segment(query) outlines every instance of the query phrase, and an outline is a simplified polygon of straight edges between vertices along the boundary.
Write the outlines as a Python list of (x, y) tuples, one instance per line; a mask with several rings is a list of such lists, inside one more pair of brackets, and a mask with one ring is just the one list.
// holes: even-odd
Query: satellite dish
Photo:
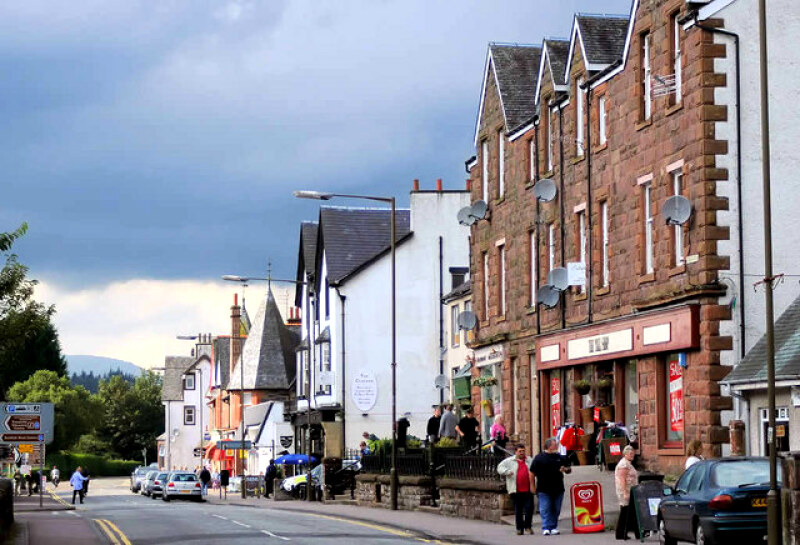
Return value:
[(469, 311), (462, 311), (459, 315), (457, 322), (459, 328), (464, 329), (471, 330), (475, 328), (477, 324), (477, 317), (473, 312)]
[(472, 211), (471, 215), (477, 220), (483, 219), (485, 218), (488, 207), (486, 202), (482, 200), (478, 200), (471, 207)]
[(560, 292), (547, 283), (537, 290), (537, 302), (549, 309), (554, 307), (558, 304), (560, 296)]
[(565, 290), (569, 286), (568, 275), (568, 269), (561, 267), (552, 269), (548, 274), (547, 284), (552, 286), (556, 290), (560, 292)]
[(472, 214), (472, 207), (467, 206), (460, 209), (457, 214), (458, 223), (461, 225), (468, 226), (472, 225), (476, 220)]
[(691, 215), (692, 211), (692, 206), (690, 201), (685, 197), (681, 195), (677, 195), (669, 197), (665, 201), (662, 210), (668, 225), (682, 225), (687, 222)]
[(557, 191), (555, 182), (549, 178), (538, 180), (534, 186), (534, 194), (537, 199), (542, 202), (551, 202), (556, 197)]
[(440, 374), (435, 377), (434, 384), (437, 389), (441, 389), (445, 388), (447, 383), (447, 379), (445, 375), (441, 374)]

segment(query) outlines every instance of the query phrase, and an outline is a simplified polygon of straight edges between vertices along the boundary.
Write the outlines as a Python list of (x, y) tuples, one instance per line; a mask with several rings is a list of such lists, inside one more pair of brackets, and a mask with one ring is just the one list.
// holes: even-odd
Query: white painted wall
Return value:
[[(445, 286), (449, 285), (449, 267), (469, 265), (468, 228), (459, 225), (455, 217), (459, 209), (470, 204), (467, 192), (417, 192), (410, 195), (412, 236), (397, 248), (396, 265), (397, 295), (397, 418), (408, 412), (411, 425), (408, 434), (424, 437), (426, 424), (431, 412), (431, 406), (439, 401), (439, 393), (433, 382), (439, 372), (439, 297), (439, 236), (443, 237), (443, 257), (442, 270), (445, 275)], [(390, 258), (387, 254), (347, 282), (341, 289), (346, 298), (346, 430), (345, 445), (349, 448), (357, 448), (364, 430), (381, 437), (391, 437), (391, 341)], [(375, 406), (363, 415), (350, 398), (351, 381), (360, 370), (369, 370), (375, 375), (378, 385), (378, 397)], [(338, 324), (338, 300), (331, 310), (331, 319)], [(334, 346), (334, 364), (340, 373), (340, 353)], [(334, 339), (341, 332), (332, 328)]]
[[(260, 437), (248, 455), (248, 473), (254, 475), (265, 473), (270, 460), (277, 458), (276, 453), (286, 450), (292, 453), (297, 452), (294, 444), (287, 448), (281, 447), (280, 436), (295, 436), (290, 423), (283, 420), (284, 404), (280, 402), (274, 402), (272, 408)], [(259, 430), (260, 426), (248, 426), (248, 437), (255, 437)]]
[[(458, 306), (460, 312), (465, 311), (465, 303), (471, 300), (471, 293), (448, 302), (445, 308), (445, 340), (447, 349), (445, 357), (445, 374), (447, 378), (448, 385), (445, 395), (445, 401), (454, 402), (452, 380), (454, 373), (468, 363), (468, 359), (472, 354), (473, 351), (467, 347), (466, 343), (468, 334), (468, 330), (462, 330), (459, 332), (457, 326), (453, 327), (452, 320), (451, 307)], [(458, 346), (453, 346), (452, 342), (453, 332), (454, 328), (459, 333), (458, 337)]]
[[(208, 390), (211, 373), (211, 362), (206, 358), (201, 358), (190, 371), (195, 377), (195, 390), (183, 390), (183, 401), (176, 401), (164, 402), (167, 419), (165, 423), (167, 434), (167, 459), (172, 468), (185, 468), (192, 470), (201, 463), (201, 458), (194, 456), (193, 449), (201, 444), (203, 429), (208, 429), (211, 415), (207, 405), (203, 401), (203, 393)], [(196, 414), (195, 425), (184, 425), (184, 406), (194, 406)], [(203, 410), (201, 429), (200, 416), (200, 410)], [(201, 387), (201, 371), (202, 373), (202, 390)]]

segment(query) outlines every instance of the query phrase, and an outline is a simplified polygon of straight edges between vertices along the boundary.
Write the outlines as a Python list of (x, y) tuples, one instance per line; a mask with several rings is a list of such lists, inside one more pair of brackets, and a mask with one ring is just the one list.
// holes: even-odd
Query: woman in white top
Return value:
[(703, 451), (702, 442), (696, 439), (691, 441), (687, 447), (687, 458), (685, 462), (685, 469), (687, 469), (697, 462), (704, 459), (702, 455), (702, 449)]

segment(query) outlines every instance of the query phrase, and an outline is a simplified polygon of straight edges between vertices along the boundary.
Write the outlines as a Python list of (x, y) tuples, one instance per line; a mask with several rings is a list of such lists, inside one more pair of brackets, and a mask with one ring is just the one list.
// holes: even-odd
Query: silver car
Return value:
[(149, 470), (145, 477), (141, 482), (140, 490), (142, 495), (149, 496), (152, 490), (153, 482), (160, 472), (157, 470)]
[(150, 494), (149, 494), (152, 499), (155, 499), (161, 495), (163, 491), (163, 486), (166, 482), (170, 474), (169, 472), (159, 472), (153, 482), (150, 488)]
[(140, 491), (142, 482), (146, 476), (148, 472), (152, 470), (152, 468), (146, 467), (138, 467), (131, 473), (131, 479), (130, 488), (131, 492), (136, 493)]
[(202, 490), (200, 481), (195, 473), (187, 472), (171, 472), (162, 485), (162, 500), (167, 501), (177, 498), (184, 498), (199, 502), (203, 500), (202, 495)]

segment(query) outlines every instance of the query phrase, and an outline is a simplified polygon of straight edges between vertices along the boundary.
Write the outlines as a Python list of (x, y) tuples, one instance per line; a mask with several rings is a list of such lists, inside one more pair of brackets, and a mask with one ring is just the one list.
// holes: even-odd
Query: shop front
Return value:
[(474, 351), (474, 366), (477, 371), (473, 372), (472, 386), (480, 387), (479, 407), (475, 407), (477, 417), (480, 421), (481, 436), (484, 443), (490, 439), (490, 431), (497, 415), (501, 414), (503, 403), (502, 369), (505, 358), (505, 351), (503, 345), (497, 344), (479, 348)]
[[(656, 461), (661, 456), (682, 456), (684, 452), (685, 393), (684, 372), (700, 346), (699, 323), (699, 306), (686, 305), (668, 310), (652, 312), (559, 332), (537, 336), (537, 368), (540, 392), (540, 414), (548, 416), (541, 419), (541, 438), (573, 436), (572, 428), (593, 438), (567, 443), (567, 449), (582, 453), (575, 457), (585, 463), (604, 463), (610, 466), (618, 460), (620, 444), (632, 443), (644, 460)], [(661, 465), (674, 465), (674, 460), (661, 460)], [(610, 438), (623, 438), (612, 441), (602, 442)]]

